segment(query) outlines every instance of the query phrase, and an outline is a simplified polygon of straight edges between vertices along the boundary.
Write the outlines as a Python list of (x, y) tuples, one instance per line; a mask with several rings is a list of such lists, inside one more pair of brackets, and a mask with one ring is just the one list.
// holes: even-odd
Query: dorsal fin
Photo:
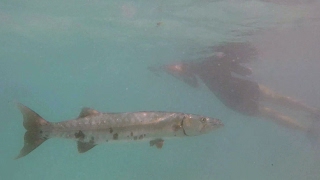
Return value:
[(101, 114), (100, 112), (91, 108), (86, 107), (82, 108), (82, 109), (78, 117), (79, 118), (83, 118), (89, 116), (95, 116)]

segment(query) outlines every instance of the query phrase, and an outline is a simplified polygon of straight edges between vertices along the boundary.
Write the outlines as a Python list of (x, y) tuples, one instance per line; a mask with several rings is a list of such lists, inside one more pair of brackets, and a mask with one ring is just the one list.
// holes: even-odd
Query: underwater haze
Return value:
[[(225, 106), (203, 83), (197, 88), (193, 88), (166, 73), (153, 73), (148, 67), (192, 60), (211, 55), (210, 47), (226, 42), (250, 42), (259, 52), (257, 59), (246, 64), (252, 71), (251, 80), (260, 82), (280, 93), (294, 98), (315, 108), (320, 108), (320, 22), (320, 1), (293, 1), (241, 0), (193, 0), (117, 1), (89, 0), (51, 1), (46, 0), (10, 1), (0, 1), (0, 110), (1, 114), (0, 139), (0, 179), (47, 180), (79, 179), (77, 180), (100, 179), (146, 180), (150, 179), (217, 180), (302, 180), (320, 180), (320, 117), (303, 117), (292, 112), (292, 116), (307, 124), (309, 130), (305, 132), (285, 127), (261, 117), (247, 116), (234, 111)], [(78, 117), (83, 106), (106, 112), (164, 111), (189, 113), (218, 118), (224, 123), (224, 127), (204, 135), (179, 139), (165, 140), (162, 150), (150, 146), (148, 142), (130, 142), (102, 144), (85, 153), (78, 153), (76, 141), (62, 139), (50, 139), (25, 157), (14, 161), (24, 144), (23, 116), (15, 105), (17, 101), (29, 107), (50, 122), (57, 122)]]

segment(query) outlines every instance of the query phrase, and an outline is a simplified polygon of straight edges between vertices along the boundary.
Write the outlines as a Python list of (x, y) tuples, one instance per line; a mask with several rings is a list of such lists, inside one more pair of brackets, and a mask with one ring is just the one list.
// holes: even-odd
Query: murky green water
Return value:
[[(251, 34), (262, 29), (277, 28), (277, 32), (287, 28), (298, 29), (308, 25), (298, 23), (318, 18), (318, 14), (312, 16), (306, 5), (280, 5), (257, 1), (169, 1), (102, 1), (98, 0), (64, 1), (32, 1), (26, 2), (0, 1), (0, 112), (1, 116), (0, 137), (0, 169), (1, 179), (56, 179), (195, 179), (267, 179), (310, 179), (315, 180), (320, 178), (319, 168), (320, 164), (318, 143), (305, 133), (286, 128), (260, 118), (248, 117), (237, 113), (224, 106), (205, 86), (195, 89), (165, 74), (157, 76), (148, 70), (148, 66), (164, 64), (202, 56), (208, 54), (207, 47), (226, 41), (252, 39)], [(55, 122), (77, 117), (82, 107), (86, 106), (105, 112), (120, 112), (145, 110), (186, 112), (219, 118), (224, 122), (225, 127), (206, 135), (165, 141), (164, 147), (160, 150), (151, 147), (145, 142), (120, 143), (99, 145), (85, 154), (78, 154), (75, 141), (51, 139), (23, 159), (13, 160), (23, 145), (23, 136), (25, 131), (22, 125), (22, 116), (13, 103), (17, 101), (24, 103), (46, 119)], [(315, 47), (305, 51), (311, 58), (290, 61), (290, 52), (295, 53), (293, 49), (285, 51), (287, 56), (280, 55), (276, 58), (258, 61), (251, 65), (257, 79), (279, 91), (298, 98), (314, 106), (319, 107), (319, 59), (320, 55)], [(258, 43), (262, 47), (272, 52), (272, 38)], [(310, 40), (319, 45), (317, 38), (308, 36)], [(314, 26), (311, 32), (317, 32)]]

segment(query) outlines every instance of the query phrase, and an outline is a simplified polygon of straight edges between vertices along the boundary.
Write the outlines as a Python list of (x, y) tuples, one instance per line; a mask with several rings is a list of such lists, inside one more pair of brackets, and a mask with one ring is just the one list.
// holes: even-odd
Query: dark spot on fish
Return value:
[(118, 134), (116, 133), (114, 134), (113, 135), (113, 139), (116, 140), (118, 139)]
[(109, 128), (109, 132), (112, 133), (113, 133), (113, 129), (111, 128)]
[(139, 139), (143, 139), (143, 135), (141, 135), (140, 134)]
[(42, 132), (44, 131), (40, 130), (40, 134), (44, 133)]
[(132, 133), (131, 131), (130, 136), (133, 136), (133, 132)]
[(80, 130), (79, 131), (75, 133), (75, 138), (82, 139), (86, 138), (85, 137), (84, 133)]
[(136, 136), (134, 136), (134, 140), (137, 140), (138, 137)]

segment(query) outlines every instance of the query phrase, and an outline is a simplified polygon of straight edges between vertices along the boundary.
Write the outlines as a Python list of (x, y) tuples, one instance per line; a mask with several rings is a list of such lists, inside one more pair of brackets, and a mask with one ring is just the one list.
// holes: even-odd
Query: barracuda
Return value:
[(51, 138), (62, 138), (71, 139), (77, 141), (78, 152), (82, 153), (86, 152), (94, 147), (98, 144), (114, 141), (137, 141), (148, 140), (150, 145), (158, 148), (162, 148), (165, 138), (194, 136), (204, 134), (224, 125), (219, 119), (211, 118), (197, 115), (171, 112), (140, 112), (118, 113), (103, 113), (90, 108), (83, 108), (78, 118), (74, 119), (55, 123), (47, 121), (31, 109), (19, 103), (18, 106), (23, 116), (23, 124), (26, 130), (27, 130), (24, 137), (24, 145), (16, 159), (26, 156), (45, 141)]

